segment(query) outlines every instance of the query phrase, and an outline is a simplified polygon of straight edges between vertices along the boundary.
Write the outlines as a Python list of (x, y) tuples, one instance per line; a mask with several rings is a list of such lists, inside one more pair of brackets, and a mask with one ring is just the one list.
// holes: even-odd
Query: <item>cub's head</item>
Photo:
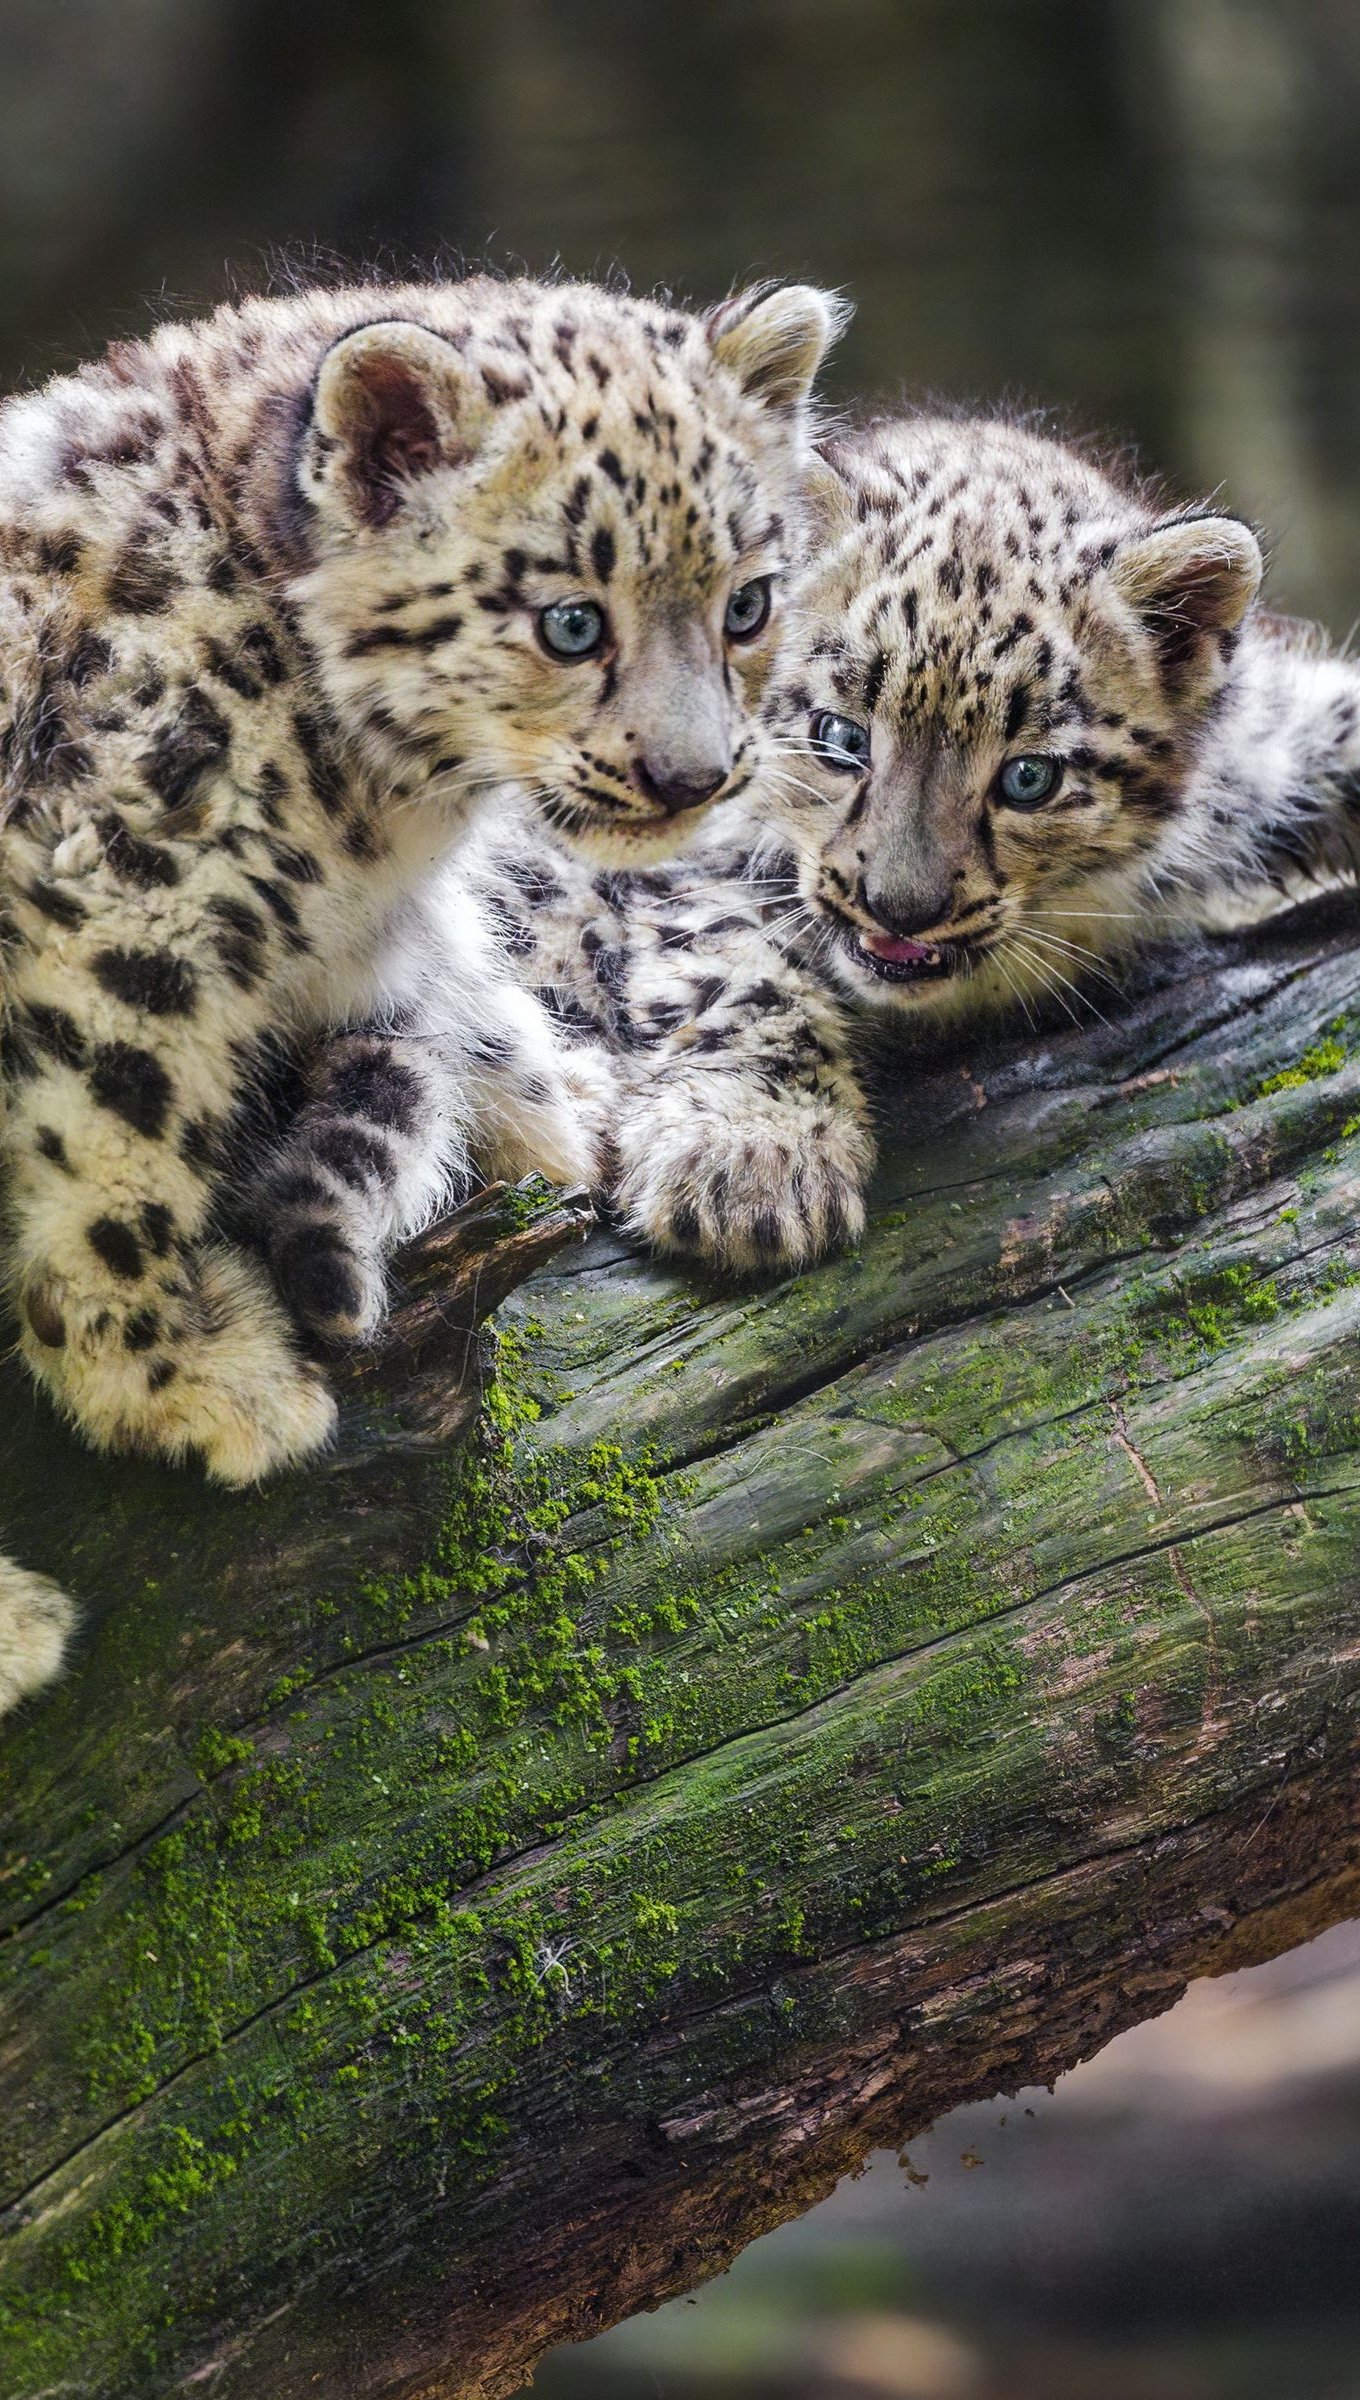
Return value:
[(882, 424), (827, 448), (822, 537), (791, 604), (790, 628), (764, 707), (780, 756), (762, 791), (762, 807), (793, 843), (800, 887), (841, 981), (866, 999), (960, 1008), (1072, 983), (1082, 962), (1137, 930), (1128, 920), (1139, 878), (1172, 840), (1189, 771), (1263, 568), (1255, 536), (1235, 520), (1197, 512), (1164, 513), (1065, 446), (1001, 422), (924, 420)]
[(662, 305), (586, 287), (481, 283), (383, 296), (391, 313), (342, 335), (320, 363), (298, 440), (294, 471), (305, 514), (307, 569), (294, 586), (333, 701), (398, 787), (420, 781), (447, 803), (517, 783), (561, 832), (608, 858), (637, 862), (680, 846), (704, 808), (744, 788), (762, 762), (758, 706), (781, 614), (783, 580), (799, 551), (810, 385), (842, 315), (839, 303), (808, 287), (748, 293), (699, 320)]

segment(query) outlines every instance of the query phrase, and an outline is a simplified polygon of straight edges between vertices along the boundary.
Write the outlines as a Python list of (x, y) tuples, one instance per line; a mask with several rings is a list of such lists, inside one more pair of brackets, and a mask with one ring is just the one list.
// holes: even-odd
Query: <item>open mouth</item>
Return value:
[(882, 982), (905, 985), (948, 980), (960, 964), (961, 952), (958, 944), (930, 942), (869, 929), (844, 919), (839, 923), (842, 941), (853, 962)]
[(940, 945), (915, 939), (868, 932), (861, 928), (854, 935), (854, 946), (861, 962), (877, 975), (891, 981), (912, 981), (948, 974), (952, 968), (952, 958)]

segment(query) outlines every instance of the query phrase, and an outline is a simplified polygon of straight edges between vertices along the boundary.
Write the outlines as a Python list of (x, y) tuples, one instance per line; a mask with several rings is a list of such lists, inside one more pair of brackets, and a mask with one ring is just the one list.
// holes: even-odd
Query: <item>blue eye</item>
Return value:
[(868, 766), (870, 753), (869, 729), (853, 720), (828, 712), (814, 713), (809, 724), (813, 744), (825, 764), (838, 770), (859, 773)]
[(538, 629), (545, 648), (556, 657), (572, 661), (588, 657), (598, 651), (604, 641), (606, 626), (603, 611), (593, 603), (581, 600), (565, 600), (543, 609), (538, 618)]
[(1003, 803), (1018, 809), (1035, 808), (1051, 796), (1058, 786), (1062, 771), (1061, 761), (1045, 755), (1024, 755), (1008, 760), (999, 773), (997, 787)]
[(771, 585), (768, 576), (753, 580), (735, 590), (728, 601), (724, 621), (724, 630), (729, 638), (740, 641), (751, 640), (765, 628), (771, 612)]

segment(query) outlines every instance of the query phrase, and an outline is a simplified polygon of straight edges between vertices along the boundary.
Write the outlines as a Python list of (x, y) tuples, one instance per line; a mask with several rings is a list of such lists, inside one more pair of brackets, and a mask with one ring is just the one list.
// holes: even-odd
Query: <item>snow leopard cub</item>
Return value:
[(859, 1228), (872, 1146), (854, 1059), (855, 1028), (884, 1005), (950, 1016), (1009, 1009), (1143, 938), (1194, 928), (1236, 895), (1349, 864), (1360, 791), (1360, 668), (1256, 605), (1263, 560), (1252, 531), (1215, 511), (1175, 508), (1069, 445), (1004, 420), (920, 417), (875, 424), (826, 446), (820, 540), (791, 597), (786, 633), (764, 703), (769, 761), (754, 788), (671, 867), (593, 875), (577, 861), (516, 855), (509, 831), (468, 861), (482, 896), (581, 1066), (604, 1059), (614, 1075), (614, 1195), (627, 1225), (656, 1246), (737, 1270), (798, 1265)]
[[(299, 1354), (267, 1273), (217, 1231), (242, 1111), (270, 1047), (386, 1008), (400, 990), (404, 913), (471, 819), (513, 781), (567, 841), (627, 861), (673, 849), (713, 800), (747, 785), (764, 756), (755, 712), (798, 525), (810, 385), (840, 310), (799, 287), (751, 292), (702, 319), (601, 289), (479, 279), (461, 284), (331, 290), (225, 308), (201, 324), (171, 325), (0, 409), (0, 987), (10, 1268), (25, 1360), (64, 1412), (96, 1443), (201, 1456), (218, 1480), (241, 1485), (323, 1443), (335, 1414), (321, 1374)], [(51, 1667), (51, 1602), (15, 1572), (0, 1588), (0, 1702)], [(590, 1170), (591, 1150), (550, 1083), (527, 1066), (519, 1097), (560, 1172)], [(384, 1130), (410, 1115), (410, 1086), (395, 1055), (370, 1099)]]

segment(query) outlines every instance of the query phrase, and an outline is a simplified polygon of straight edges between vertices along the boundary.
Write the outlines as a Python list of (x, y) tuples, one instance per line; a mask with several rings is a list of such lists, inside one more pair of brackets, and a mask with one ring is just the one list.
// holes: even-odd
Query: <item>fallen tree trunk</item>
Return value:
[[(511, 2393), (543, 2348), (695, 2283), (881, 2143), (900, 2141), (957, 2101), (1049, 2077), (1177, 1996), (1188, 1976), (1266, 1956), (1357, 1907), (1360, 1707), (1360, 1058), (1360, 970), (1348, 904), (1324, 904), (1181, 965), (1093, 1034), (1032, 1036), (911, 1066), (864, 1251), (766, 1294), (708, 1292), (599, 1236), (563, 1249), (572, 1212), (456, 1229), (417, 1262), (393, 1347), (355, 1381), (341, 1446), (325, 1467), (244, 1499), (77, 1451), (13, 1380), (0, 1523), (88, 1606), (75, 1671), (0, 1739), (0, 2392), (130, 2400), (200, 2389), (242, 2400)], [(467, 1369), (471, 1314), (557, 1250), (499, 1309), (481, 1417)]]

